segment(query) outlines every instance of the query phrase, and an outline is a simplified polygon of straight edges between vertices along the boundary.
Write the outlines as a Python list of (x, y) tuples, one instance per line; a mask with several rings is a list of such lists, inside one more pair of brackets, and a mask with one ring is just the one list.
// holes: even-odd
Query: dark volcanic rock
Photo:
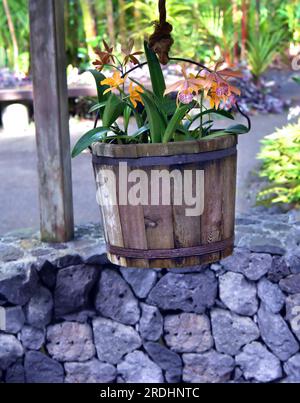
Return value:
[(140, 320), (140, 311), (137, 300), (134, 296), (129, 286), (117, 272), (106, 268), (102, 273), (99, 283), (98, 291), (96, 297), (95, 304), (97, 311), (105, 317), (115, 320), (124, 324), (134, 325)]
[(63, 269), (58, 272), (54, 297), (55, 303), (55, 313), (58, 318), (69, 313), (71, 313), (77, 310), (87, 308), (89, 303), (89, 293), (97, 281), (99, 273), (99, 269), (92, 266), (81, 265), (79, 266), (74, 266)]
[(36, 289), (37, 281), (37, 275), (36, 271), (32, 265), (26, 264), (22, 264), (12, 263), (0, 267), (0, 293), (1, 297), (3, 297), (9, 302), (15, 305), (25, 305), (31, 297)]
[(204, 273), (190, 274), (178, 274), (168, 273), (164, 276), (162, 278), (152, 290), (149, 295), (147, 302), (164, 310), (179, 310), (189, 312), (203, 313), (205, 310), (213, 305), (215, 301), (217, 292), (217, 282), (214, 273), (206, 270)]
[(26, 354), (24, 368), (25, 366), (25, 377), (27, 383), (47, 383), (56, 384), (64, 382), (64, 371), (62, 365), (56, 361), (48, 357), (44, 354), (39, 352), (31, 351)]
[(165, 373), (166, 381), (169, 383), (177, 383), (181, 382), (182, 372), (182, 360), (178, 354), (170, 350), (161, 344), (152, 342), (144, 343), (144, 348), (150, 357)]

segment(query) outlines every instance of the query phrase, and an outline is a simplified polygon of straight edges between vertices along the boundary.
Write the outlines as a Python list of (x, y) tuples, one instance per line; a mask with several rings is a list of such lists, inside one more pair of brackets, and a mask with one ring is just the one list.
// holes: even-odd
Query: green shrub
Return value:
[(258, 202), (263, 204), (278, 203), (286, 203), (298, 207), (300, 206), (300, 119), (297, 123), (288, 125), (278, 130), (274, 133), (265, 137), (262, 141), (263, 146), (258, 158), (263, 161), (262, 167), (259, 176), (267, 178), (270, 183), (269, 186), (258, 194)]

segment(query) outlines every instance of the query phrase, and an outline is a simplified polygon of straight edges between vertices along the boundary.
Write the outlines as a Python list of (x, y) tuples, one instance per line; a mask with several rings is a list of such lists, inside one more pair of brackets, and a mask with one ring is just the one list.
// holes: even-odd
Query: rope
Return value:
[(167, 16), (166, 7), (166, 0), (159, 0), (159, 10), (160, 20), (160, 24), (162, 24), (166, 23)]
[(173, 29), (172, 25), (167, 22), (166, 0), (160, 0), (158, 5), (159, 9), (159, 14), (160, 16), (159, 21), (155, 22), (155, 30), (149, 39), (149, 47), (157, 54), (160, 61), (165, 66), (169, 61), (169, 52), (174, 42), (173, 37), (172, 39), (171, 33)]

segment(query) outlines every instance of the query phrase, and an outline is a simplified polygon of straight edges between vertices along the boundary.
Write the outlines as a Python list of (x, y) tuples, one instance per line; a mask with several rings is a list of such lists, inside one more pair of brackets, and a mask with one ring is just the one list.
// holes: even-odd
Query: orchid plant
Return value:
[[(126, 49), (121, 49), (124, 56), (122, 60), (114, 54), (114, 49), (104, 42), (104, 50), (95, 50), (98, 58), (94, 63), (95, 69), (91, 71), (96, 81), (98, 93), (98, 103), (92, 107), (91, 112), (96, 112), (102, 121), (102, 125), (86, 133), (75, 145), (72, 155), (76, 156), (96, 142), (115, 144), (150, 143), (165, 143), (177, 141), (183, 141), (207, 139), (230, 134), (235, 135), (248, 132), (250, 128), (240, 124), (223, 129), (214, 129), (214, 115), (220, 115), (224, 118), (235, 119), (228, 110), (235, 102), (240, 93), (239, 89), (229, 83), (229, 79), (241, 77), (240, 73), (227, 68), (220, 69), (222, 62), (217, 63), (213, 71), (200, 64), (190, 61), (185, 61), (196, 64), (199, 70), (197, 74), (188, 73), (186, 64), (182, 66), (182, 77), (167, 88), (161, 66), (156, 55), (145, 41), (145, 49), (146, 63), (141, 63), (138, 59), (144, 52), (134, 52), (134, 42), (130, 41)], [(148, 65), (152, 86), (150, 90), (134, 79), (131, 75), (135, 69), (142, 67)], [(136, 130), (130, 133), (130, 120), (132, 116), (136, 122)], [(109, 78), (103, 73), (105, 68), (111, 72)], [(180, 59), (173, 58), (178, 62)], [(122, 126), (120, 123), (123, 117)]]

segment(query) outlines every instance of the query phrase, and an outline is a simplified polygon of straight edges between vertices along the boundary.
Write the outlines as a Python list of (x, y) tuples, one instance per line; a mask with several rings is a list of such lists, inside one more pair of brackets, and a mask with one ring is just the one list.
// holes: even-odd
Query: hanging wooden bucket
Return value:
[[(182, 268), (215, 262), (232, 254), (234, 241), (235, 203), (236, 190), (237, 136), (229, 135), (207, 140), (159, 144), (113, 145), (97, 143), (92, 146), (94, 168), (96, 177), (98, 201), (102, 204), (101, 209), (109, 259), (112, 263), (125, 267), (150, 268)], [(165, 182), (160, 182), (160, 191), (169, 194), (169, 202), (161, 196), (157, 203), (157, 187), (153, 187), (154, 180), (163, 172), (170, 175), (170, 186)], [(187, 192), (197, 196), (198, 209), (187, 215), (188, 207), (192, 206), (185, 196)], [(136, 196), (135, 203), (127, 203), (132, 195)], [(178, 202), (178, 193), (182, 193), (182, 203)], [(189, 171), (189, 175), (184, 175)]]

